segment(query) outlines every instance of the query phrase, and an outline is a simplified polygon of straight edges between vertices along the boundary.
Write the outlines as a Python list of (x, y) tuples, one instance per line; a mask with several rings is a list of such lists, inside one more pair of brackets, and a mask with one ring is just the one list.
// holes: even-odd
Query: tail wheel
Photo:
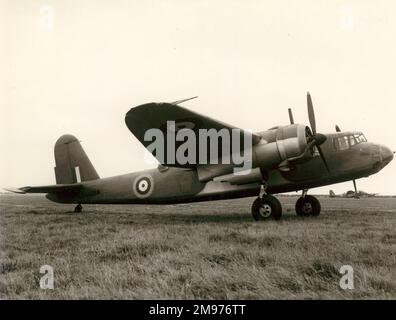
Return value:
[(79, 204), (75, 207), (74, 212), (77, 213), (81, 213), (82, 211), (82, 206), (83, 205)]
[(296, 212), (298, 216), (317, 216), (320, 214), (321, 210), (321, 206), (319, 201), (316, 197), (308, 195), (304, 196), (306, 197), (300, 197), (297, 201), (295, 207)]
[(256, 221), (261, 220), (271, 220), (269, 219), (279, 220), (282, 215), (282, 208), (281, 204), (278, 199), (273, 196), (264, 194), (262, 198), (258, 197), (253, 203), (252, 208), (252, 216)]

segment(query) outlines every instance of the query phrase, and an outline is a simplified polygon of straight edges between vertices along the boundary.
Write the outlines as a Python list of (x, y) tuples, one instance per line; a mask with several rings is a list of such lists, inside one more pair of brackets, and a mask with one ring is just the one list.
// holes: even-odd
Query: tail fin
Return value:
[(57, 141), (55, 145), (54, 151), (56, 167), (55, 166), (56, 184), (67, 184), (78, 183), (83, 181), (99, 179), (99, 176), (96, 171), (77, 138), (72, 135), (62, 135)]
[(330, 190), (329, 193), (330, 198), (331, 197), (335, 197), (336, 195), (333, 190)]

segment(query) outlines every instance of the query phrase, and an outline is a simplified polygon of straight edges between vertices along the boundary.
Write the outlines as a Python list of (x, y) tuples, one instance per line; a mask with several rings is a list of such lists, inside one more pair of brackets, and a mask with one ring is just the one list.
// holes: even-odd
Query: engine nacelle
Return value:
[[(305, 152), (307, 149), (307, 139), (311, 134), (309, 127), (297, 124), (286, 126), (276, 127), (263, 132), (257, 133), (262, 137), (261, 141), (252, 147), (251, 162), (250, 169), (260, 168), (265, 171), (273, 170), (278, 168), (288, 170), (289, 166), (295, 163), (306, 161), (312, 156), (312, 152)], [(233, 164), (226, 165), (222, 164), (210, 164), (197, 167), (198, 176), (200, 181), (208, 181), (216, 177), (220, 177), (228, 174), (232, 174), (235, 168)], [(239, 181), (231, 181), (238, 184), (254, 178), (260, 171), (255, 169), (253, 173), (249, 171), (246, 175), (241, 174), (241, 178), (236, 179)]]
[(307, 160), (313, 155), (309, 152), (304, 155), (307, 147), (307, 137), (311, 135), (310, 129), (307, 126), (298, 124), (288, 125), (289, 126), (276, 127), (261, 133), (262, 139), (253, 149), (252, 159), (253, 161), (253, 167), (259, 167), (265, 170), (269, 170), (277, 168), (286, 161), (292, 161), (298, 159), (301, 161)]

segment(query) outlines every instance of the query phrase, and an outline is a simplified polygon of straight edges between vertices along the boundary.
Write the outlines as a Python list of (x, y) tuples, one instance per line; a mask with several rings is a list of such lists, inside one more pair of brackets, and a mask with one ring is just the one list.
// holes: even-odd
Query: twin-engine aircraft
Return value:
[[(297, 216), (319, 216), (322, 207), (316, 197), (307, 194), (308, 189), (356, 179), (369, 176), (381, 170), (393, 159), (393, 152), (387, 147), (368, 142), (362, 132), (354, 131), (342, 132), (337, 125), (335, 133), (323, 134), (317, 132), (312, 100), (308, 92), (307, 99), (310, 127), (294, 123), (291, 109), (289, 109), (290, 125), (278, 126), (262, 132), (255, 133), (239, 130), (240, 138), (248, 138), (249, 144), (239, 143), (240, 154), (251, 154), (250, 168), (244, 172), (236, 172), (234, 163), (179, 162), (174, 160), (174, 155), (159, 156), (157, 151), (150, 149), (150, 142), (146, 138), (147, 129), (156, 129), (163, 133), (166, 141), (169, 136), (187, 128), (197, 134), (203, 129), (230, 132), (238, 128), (196, 113), (178, 105), (189, 99), (168, 103), (149, 103), (132, 108), (126, 115), (125, 120), (127, 126), (133, 134), (160, 162), (159, 168), (101, 179), (75, 136), (69, 135), (62, 135), (54, 145), (56, 185), (28, 187), (24, 187), (11, 191), (19, 193), (46, 193), (49, 200), (60, 203), (77, 203), (74, 212), (82, 212), (82, 204), (170, 204), (257, 196), (252, 205), (251, 212), (255, 220), (281, 219), (283, 207), (273, 194), (302, 190), (302, 194), (295, 206)], [(172, 131), (167, 124), (170, 120), (174, 125)], [(207, 151), (200, 149), (201, 154)], [(180, 146), (180, 140), (176, 146)]]

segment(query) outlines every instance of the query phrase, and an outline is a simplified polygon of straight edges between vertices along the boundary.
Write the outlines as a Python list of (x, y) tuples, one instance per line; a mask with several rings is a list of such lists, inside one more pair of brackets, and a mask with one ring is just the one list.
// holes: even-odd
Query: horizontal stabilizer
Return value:
[(15, 189), (13, 188), (5, 188), (5, 190), (15, 193), (25, 194), (26, 193), (53, 193), (74, 192), (79, 192), (83, 187), (83, 185), (79, 183), (80, 184), (60, 184), (56, 185), (38, 186), (27, 186)]
[(23, 194), (27, 193), (21, 190), (22, 189), (9, 188), (3, 188), (4, 190), (14, 193)]

